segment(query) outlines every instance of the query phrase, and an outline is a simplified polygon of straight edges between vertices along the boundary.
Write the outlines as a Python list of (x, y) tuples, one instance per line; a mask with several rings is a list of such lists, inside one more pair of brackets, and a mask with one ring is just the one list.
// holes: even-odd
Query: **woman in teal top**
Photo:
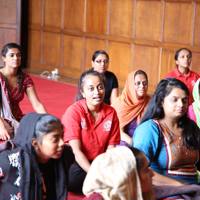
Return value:
[(160, 81), (146, 111), (141, 123), (135, 131), (133, 138), (133, 146), (144, 152), (151, 164), (151, 168), (155, 171), (155, 175), (153, 178), (154, 184), (159, 185), (167, 184), (174, 185), (180, 185), (184, 183), (198, 184), (197, 175), (197, 170), (195, 165), (199, 158), (200, 140), (200, 130), (194, 122), (187, 117), (188, 103), (188, 98), (189, 92), (185, 84), (178, 80), (173, 78), (169, 78)]

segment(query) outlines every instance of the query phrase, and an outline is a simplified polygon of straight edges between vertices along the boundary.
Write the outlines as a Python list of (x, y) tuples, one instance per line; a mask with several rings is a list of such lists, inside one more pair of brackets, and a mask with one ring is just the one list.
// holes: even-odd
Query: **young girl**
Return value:
[(0, 154), (0, 194), (2, 200), (12, 199), (35, 200), (65, 200), (67, 193), (67, 183), (68, 169), (73, 161), (73, 155), (69, 148), (65, 146), (62, 138), (63, 134), (63, 127), (59, 119), (49, 114), (43, 114), (31, 113), (22, 118), (18, 129), (13, 141), (8, 141), (3, 145), (6, 145)]
[(200, 77), (197, 73), (191, 70), (190, 71), (190, 66), (192, 59), (192, 53), (189, 49), (185, 48), (181, 48), (177, 50), (174, 57), (175, 59), (176, 68), (172, 71), (166, 75), (166, 78), (175, 78), (183, 82), (188, 87), (189, 91), (189, 104), (191, 104), (193, 102), (192, 91), (195, 83)]
[[(35, 111), (39, 113), (46, 113), (46, 110), (43, 105), (40, 101), (36, 93), (34, 85), (32, 80), (30, 76), (22, 71), (21, 65), (22, 53), (21, 48), (18, 44), (14, 43), (7, 43), (2, 49), (1, 53), (3, 62), (4, 62), (4, 66), (0, 69), (0, 79), (1, 87), (4, 92), (8, 102), (11, 112), (14, 117), (18, 122), (22, 118), (23, 114), (19, 106), (19, 104), (23, 99), (25, 94), (26, 94)], [(0, 117), (0, 139), (5, 140), (9, 139), (12, 137), (11, 136), (6, 128)]]
[(80, 78), (79, 85), (79, 98), (80, 100), (68, 107), (62, 119), (62, 121), (65, 127), (64, 138), (64, 142), (69, 144), (72, 148), (76, 161), (70, 169), (69, 182), (70, 191), (78, 193), (82, 193), (82, 185), (86, 175), (90, 167), (92, 161), (100, 154), (106, 151), (107, 149), (112, 148), (120, 142), (119, 122), (115, 110), (110, 106), (104, 103), (103, 102), (105, 91), (104, 80), (101, 74), (96, 71), (92, 70), (88, 70), (83, 73)]

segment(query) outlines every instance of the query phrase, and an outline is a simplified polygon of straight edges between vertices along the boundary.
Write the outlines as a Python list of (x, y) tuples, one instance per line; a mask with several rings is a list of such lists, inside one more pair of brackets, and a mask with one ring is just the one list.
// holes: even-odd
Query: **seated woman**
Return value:
[(106, 151), (107, 149), (112, 148), (120, 142), (120, 138), (119, 123), (116, 112), (112, 107), (108, 105), (103, 102), (105, 91), (104, 83), (104, 79), (102, 75), (98, 72), (93, 70), (88, 70), (83, 73), (80, 78), (79, 83), (79, 90), (80, 94), (77, 96), (80, 100), (69, 106), (63, 116), (62, 121), (65, 127), (64, 138), (64, 142), (69, 144), (72, 148), (73, 152), (75, 156), (76, 162), (71, 166), (69, 176), (69, 190), (76, 193), (82, 193), (82, 185), (86, 175), (90, 167), (92, 161), (100, 154)]
[[(43, 105), (38, 98), (35, 89), (33, 82), (30, 76), (22, 71), (21, 61), (22, 57), (22, 52), (21, 48), (18, 44), (14, 43), (7, 43), (2, 49), (1, 53), (3, 62), (4, 62), (4, 66), (0, 69), (0, 79), (1, 87), (5, 94), (10, 108), (13, 116), (18, 122), (22, 118), (23, 114), (19, 106), (19, 104), (23, 99), (25, 94), (26, 94), (35, 111), (39, 113), (46, 113), (46, 111)], [(0, 139), (5, 140), (9, 139), (12, 137), (7, 129), (5, 124), (2, 120), (2, 118), (0, 118)]]
[(175, 59), (176, 68), (172, 71), (167, 74), (166, 77), (167, 78), (175, 78), (183, 82), (188, 87), (189, 91), (189, 104), (191, 104), (193, 102), (192, 93), (193, 88), (196, 81), (200, 78), (199, 74), (198, 74), (190, 69), (190, 65), (192, 61), (192, 53), (189, 49), (185, 48), (181, 48), (177, 50), (174, 57)]
[(113, 72), (108, 71), (109, 61), (109, 56), (106, 51), (102, 50), (99, 50), (95, 51), (92, 57), (92, 68), (96, 71), (102, 74), (104, 74), (105, 78), (105, 91), (104, 102), (108, 104), (111, 104), (113, 101), (118, 95), (118, 82), (117, 78)]
[(130, 145), (131, 147), (132, 141), (132, 137), (136, 127), (138, 125), (147, 105), (150, 99), (151, 98), (147, 95), (148, 83), (148, 79), (147, 75), (144, 71), (140, 70), (136, 70), (138, 71), (132, 72), (129, 74), (125, 84), (125, 86), (123, 90), (121, 95), (115, 100), (114, 99), (112, 106), (116, 109), (120, 124), (121, 144)]
[[(151, 200), (155, 199), (154, 196), (152, 186), (152, 179), (153, 173), (151, 169), (149, 168), (149, 164), (143, 153), (133, 148), (129, 149), (128, 147), (118, 146), (100, 155), (93, 161), (88, 173), (84, 182), (83, 189), (84, 194), (88, 196), (88, 197), (84, 199), (89, 199), (97, 193), (101, 195), (103, 200), (113, 200), (117, 199), (124, 200)], [(100, 198), (94, 198), (99, 200)]]
[(200, 126), (200, 79), (198, 79), (194, 86), (193, 91), (193, 99), (194, 99), (193, 103), (189, 106), (188, 113), (189, 118), (196, 122), (196, 123), (198, 126), (199, 128)]
[(197, 170), (195, 165), (199, 159), (200, 139), (200, 130), (194, 122), (188, 118), (187, 114), (189, 93), (188, 89), (184, 83), (174, 78), (168, 78), (160, 81), (150, 102), (140, 125), (136, 129), (133, 138), (133, 146), (144, 152), (144, 153), (148, 159), (155, 174), (153, 178), (153, 183), (156, 185), (182, 185), (182, 183), (197, 184), (198, 182), (198, 177)]
[[(5, 143), (0, 145), (1, 149), (0, 156), (0, 192), (2, 200), (12, 199), (35, 200), (42, 200), (46, 199), (51, 200), (65, 200), (67, 193), (67, 177), (69, 168), (74, 159), (73, 153), (69, 147), (65, 146), (62, 138), (63, 134), (63, 126), (58, 118), (48, 114), (44, 114), (30, 113), (22, 118), (20, 122), (19, 127), (13, 141), (8, 141)], [(4, 149), (1, 148), (4, 144)]]

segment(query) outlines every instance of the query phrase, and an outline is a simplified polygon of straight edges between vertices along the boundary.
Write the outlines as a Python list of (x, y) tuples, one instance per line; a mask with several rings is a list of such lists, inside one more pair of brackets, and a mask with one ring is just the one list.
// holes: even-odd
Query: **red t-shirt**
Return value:
[(99, 113), (97, 121), (95, 123), (93, 117), (87, 107), (85, 99), (78, 101), (73, 104), (69, 107), (67, 109), (64, 114), (62, 118), (62, 122), (65, 128), (64, 135), (64, 140), (66, 144), (69, 140), (78, 139), (82, 142), (81, 143), (83, 152), (86, 156), (89, 161), (92, 161), (97, 156), (102, 153), (106, 151), (108, 145), (116, 145), (120, 143), (120, 136), (119, 121), (115, 110), (110, 106), (103, 103), (101, 107), (100, 113)]
[(196, 73), (190, 70), (187, 74), (184, 74), (180, 73), (180, 72), (177, 67), (174, 70), (166, 75), (166, 78), (175, 78), (183, 82), (188, 87), (190, 94), (189, 99), (189, 103), (190, 105), (193, 101), (193, 98), (192, 93), (195, 82), (200, 78), (200, 76)]

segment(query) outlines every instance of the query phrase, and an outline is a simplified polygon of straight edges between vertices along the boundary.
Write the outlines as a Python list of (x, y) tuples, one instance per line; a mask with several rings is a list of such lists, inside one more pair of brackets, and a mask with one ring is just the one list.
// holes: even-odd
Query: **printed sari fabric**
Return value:
[(11, 88), (8, 84), (5, 77), (4, 77), (2, 73), (0, 73), (0, 79), (2, 90), (4, 90), (4, 92), (6, 96), (7, 100), (9, 104), (13, 115), (18, 122), (23, 116), (23, 114), (19, 106), (19, 103), (23, 100), (25, 92), (26, 93), (26, 88), (33, 86), (33, 82), (31, 78), (28, 74), (24, 73), (22, 73), (23, 75), (23, 79), (21, 88), (18, 87), (20, 86), (14, 87), (16, 88)]

